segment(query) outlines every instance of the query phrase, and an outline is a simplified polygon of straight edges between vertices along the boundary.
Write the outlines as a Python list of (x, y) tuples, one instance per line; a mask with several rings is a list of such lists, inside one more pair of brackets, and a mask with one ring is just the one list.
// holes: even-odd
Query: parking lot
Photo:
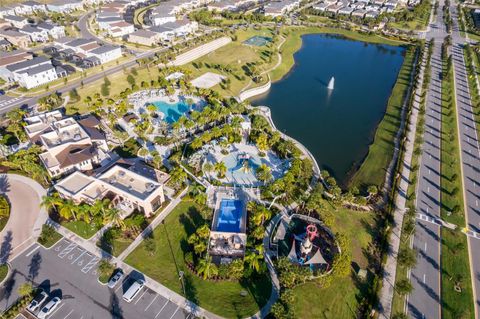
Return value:
[(66, 239), (62, 239), (48, 251), (36, 243), (12, 261), (13, 274), (0, 290), (0, 309), (10, 304), (15, 300), (18, 286), (31, 279), (49, 294), (50, 298), (58, 296), (63, 300), (49, 317), (55, 319), (85, 318), (140, 318), (183, 319), (193, 317), (187, 311), (145, 286), (133, 300), (129, 303), (123, 300), (123, 294), (130, 286), (134, 280), (142, 278), (142, 274), (134, 272), (125, 275), (120, 283), (113, 289), (99, 283), (97, 269), (100, 259), (76, 244)]

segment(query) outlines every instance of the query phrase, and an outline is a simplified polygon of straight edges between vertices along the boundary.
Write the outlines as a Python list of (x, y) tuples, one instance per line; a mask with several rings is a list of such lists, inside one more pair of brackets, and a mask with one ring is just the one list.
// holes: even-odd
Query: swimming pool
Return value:
[(218, 214), (216, 231), (223, 232), (229, 232), (236, 233), (240, 232), (242, 215), (243, 212), (242, 201), (238, 200), (226, 199), (222, 199), (220, 203)]
[(272, 38), (264, 36), (260, 36), (256, 35), (258, 36), (254, 36), (244, 41), (243, 43), (247, 45), (258, 46), (263, 46), (267, 44), (268, 43), (272, 42)]
[(152, 102), (152, 104), (156, 106), (157, 110), (161, 112), (165, 115), (164, 119), (169, 125), (179, 120), (179, 118), (183, 115), (189, 110), (192, 107), (185, 102), (185, 101), (181, 100), (175, 103), (169, 103), (164, 101), (160, 101)]

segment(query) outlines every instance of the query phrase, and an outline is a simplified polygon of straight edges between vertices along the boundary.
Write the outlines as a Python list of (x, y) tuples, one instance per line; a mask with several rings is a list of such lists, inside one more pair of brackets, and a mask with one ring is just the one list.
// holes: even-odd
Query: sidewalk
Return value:
[(410, 178), (411, 168), (418, 117), (420, 106), (420, 102), (426, 61), (427, 49), (425, 49), (422, 59), (422, 64), (419, 75), (418, 85), (414, 93), (415, 95), (411, 114), (410, 116), (406, 138), (404, 155), (401, 172), (401, 178), (399, 183), (395, 200), (394, 223), (390, 238), (387, 259), (384, 268), (382, 287), (380, 293), (378, 310), (380, 315), (379, 318), (388, 319), (391, 317), (392, 306), (397, 265), (397, 256), (399, 248), (404, 214), (406, 210), (406, 204), (408, 188), (410, 183), (409, 176)]

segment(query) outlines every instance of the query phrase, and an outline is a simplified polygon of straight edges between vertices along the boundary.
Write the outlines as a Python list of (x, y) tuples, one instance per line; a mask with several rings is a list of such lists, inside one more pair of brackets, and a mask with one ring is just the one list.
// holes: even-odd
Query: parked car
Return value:
[(37, 315), (38, 319), (44, 319), (54, 311), (58, 306), (61, 302), (61, 300), (59, 297), (55, 297), (47, 303)]
[(48, 295), (45, 291), (41, 290), (40, 291), (40, 292), (36, 294), (36, 295), (32, 301), (30, 303), (26, 309), (33, 313), (34, 312), (39, 309), (41, 305), (45, 302), (48, 297)]
[(114, 288), (124, 275), (122, 270), (120, 268), (110, 279), (108, 283), (108, 287), (110, 288)]
[(140, 280), (136, 280), (123, 295), (123, 299), (127, 302), (131, 302), (135, 297), (142, 289), (145, 283), (143, 280), (139, 279)]
[(0, 96), (1, 96), (5, 95), (5, 91), (1, 89), (0, 90)]

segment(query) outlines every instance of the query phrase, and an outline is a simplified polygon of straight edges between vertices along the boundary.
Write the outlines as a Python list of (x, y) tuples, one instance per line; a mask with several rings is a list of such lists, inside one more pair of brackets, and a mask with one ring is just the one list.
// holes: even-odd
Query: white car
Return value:
[(42, 319), (47, 318), (47, 316), (51, 314), (57, 307), (60, 304), (61, 300), (59, 297), (55, 297), (47, 303), (41, 310), (37, 315), (38, 319)]
[(108, 287), (110, 288), (114, 288), (119, 281), (120, 281), (123, 276), (124, 275), (122, 270), (118, 270), (110, 279), (108, 283)]
[(29, 311), (33, 313), (34, 312), (43, 304), (48, 297), (48, 295), (45, 291), (41, 290), (30, 303), (27, 308)]

